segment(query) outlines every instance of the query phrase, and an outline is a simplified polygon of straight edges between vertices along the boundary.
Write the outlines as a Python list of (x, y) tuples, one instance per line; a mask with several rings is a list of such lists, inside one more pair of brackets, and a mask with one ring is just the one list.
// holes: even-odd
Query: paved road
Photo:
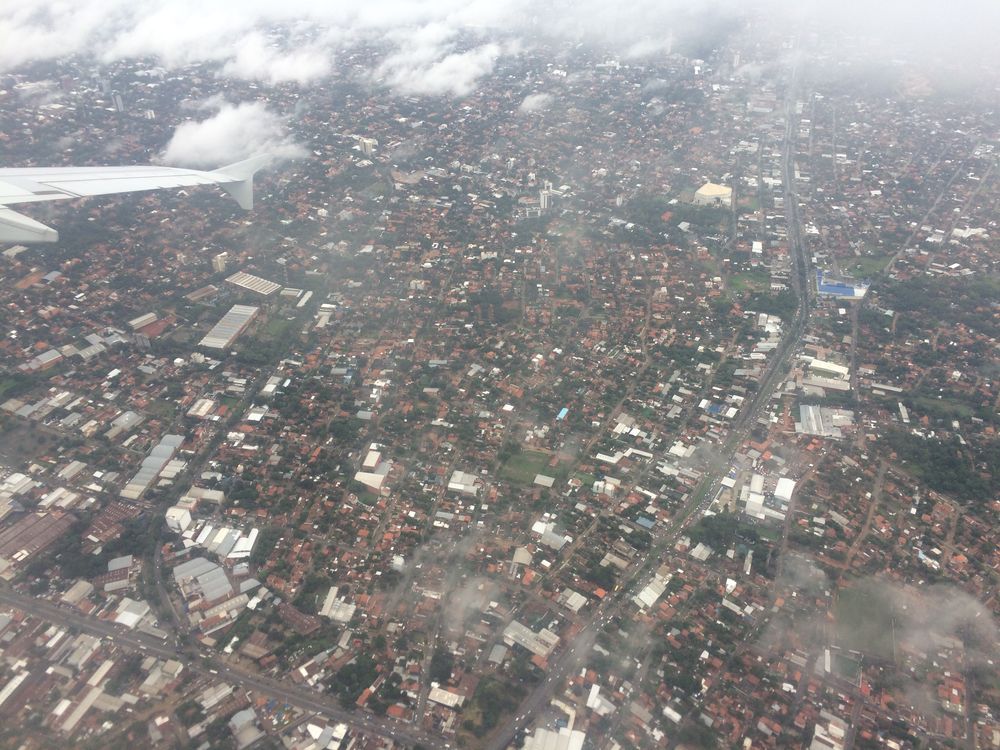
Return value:
[(210, 676), (274, 698), (308, 712), (316, 713), (347, 724), (357, 731), (415, 745), (422, 744), (428, 747), (441, 747), (440, 738), (393, 720), (347, 711), (332, 697), (265, 676), (249, 672), (216, 658), (193, 650), (181, 651), (150, 635), (125, 629), (113, 623), (85, 616), (75, 610), (5, 588), (0, 588), (0, 605), (12, 606), (41, 619), (97, 636), (112, 639), (117, 647), (181, 662), (194, 673)]

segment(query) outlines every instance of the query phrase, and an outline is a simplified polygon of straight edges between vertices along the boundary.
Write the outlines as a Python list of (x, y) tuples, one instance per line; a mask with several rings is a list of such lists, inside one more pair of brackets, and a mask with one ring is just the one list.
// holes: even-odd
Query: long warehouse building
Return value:
[(259, 308), (255, 306), (234, 305), (226, 314), (204, 337), (200, 342), (200, 346), (215, 349), (226, 349), (235, 341), (259, 312)]

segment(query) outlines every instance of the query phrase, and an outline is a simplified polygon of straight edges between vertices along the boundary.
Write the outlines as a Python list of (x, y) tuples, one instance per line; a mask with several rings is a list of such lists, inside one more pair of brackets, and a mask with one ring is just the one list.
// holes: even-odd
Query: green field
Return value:
[(168, 401), (161, 399), (156, 399), (149, 404), (146, 410), (150, 415), (160, 419), (171, 419), (176, 411), (176, 405)]
[(834, 653), (831, 660), (834, 673), (840, 677), (853, 683), (857, 682), (858, 676), (861, 670), (861, 663), (857, 660), (851, 658), (841, 653)]
[(261, 337), (272, 340), (278, 340), (282, 339), (289, 334), (296, 321), (280, 315), (275, 315), (269, 319), (260, 332)]
[(234, 395), (226, 395), (221, 398), (221, 403), (229, 409), (235, 408), (240, 402), (240, 398)]
[(757, 529), (759, 536), (763, 539), (773, 542), (778, 542), (781, 538), (781, 532), (780, 528), (765, 526), (763, 526)]
[(740, 292), (749, 290), (758, 291), (766, 291), (770, 289), (770, 272), (761, 270), (754, 270), (746, 272), (737, 273), (730, 276), (727, 283), (729, 289), (733, 291)]
[(550, 458), (549, 454), (538, 451), (526, 450), (511, 457), (504, 463), (499, 472), (499, 477), (518, 485), (530, 485), (537, 474), (546, 474), (550, 476), (554, 475), (555, 470), (547, 467)]
[(947, 398), (932, 398), (928, 396), (919, 396), (914, 399), (915, 406), (920, 410), (935, 418), (946, 419), (968, 419), (975, 413), (972, 407), (958, 400)]
[(9, 391), (13, 391), (19, 386), (19, 382), (15, 378), (9, 377), (0, 378), (0, 400), (5, 400), (5, 394)]
[(845, 260), (841, 267), (848, 273), (860, 280), (873, 277), (880, 273), (885, 268), (892, 256), (889, 254), (880, 255), (862, 256)]

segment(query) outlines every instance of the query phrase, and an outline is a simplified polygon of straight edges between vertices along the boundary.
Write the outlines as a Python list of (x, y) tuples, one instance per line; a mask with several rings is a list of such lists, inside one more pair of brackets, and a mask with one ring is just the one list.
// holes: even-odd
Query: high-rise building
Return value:
[(218, 273), (222, 273), (226, 271), (228, 252), (222, 252), (215, 255), (212, 260), (212, 267), (214, 272)]

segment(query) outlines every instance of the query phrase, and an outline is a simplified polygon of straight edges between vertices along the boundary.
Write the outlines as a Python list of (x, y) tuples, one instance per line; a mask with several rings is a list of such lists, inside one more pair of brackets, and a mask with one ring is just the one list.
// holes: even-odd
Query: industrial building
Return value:
[(199, 343), (200, 346), (215, 349), (226, 349), (237, 339), (259, 312), (259, 308), (254, 306), (234, 305), (226, 314), (202, 339)]
[(168, 434), (163, 436), (159, 442), (152, 450), (147, 458), (143, 460), (139, 470), (121, 492), (121, 496), (133, 500), (140, 498), (157, 477), (168, 467), (175, 453), (183, 443), (184, 437), (180, 435)]
[(868, 290), (868, 285), (856, 281), (847, 277), (836, 277), (829, 274), (825, 274), (823, 270), (817, 269), (816, 274), (817, 291), (820, 295), (844, 299), (859, 299), (864, 297)]
[(172, 506), (166, 510), (165, 518), (166, 524), (170, 530), (178, 533), (182, 533), (192, 524), (192, 516), (188, 509)]
[(795, 425), (797, 433), (834, 438), (843, 438), (842, 427), (852, 426), (854, 422), (854, 412), (849, 410), (827, 408), (816, 405), (801, 404), (800, 409), (800, 419)]
[(534, 654), (543, 658), (547, 658), (559, 643), (559, 636), (546, 628), (541, 629), (538, 633), (533, 632), (530, 628), (515, 619), (508, 624), (503, 633), (504, 641), (509, 645), (517, 644)]
[(478, 479), (476, 475), (459, 470), (454, 470), (448, 484), (448, 491), (474, 497), (478, 495), (479, 490)]
[(266, 297), (272, 295), (280, 289), (281, 285), (263, 278), (241, 271), (233, 274), (226, 279), (226, 282), (242, 289), (256, 293)]
[(361, 470), (354, 475), (356, 480), (375, 492), (379, 492), (392, 467), (392, 462), (383, 458), (378, 445), (373, 443), (370, 448), (363, 462)]
[(186, 598), (199, 597), (209, 602), (217, 601), (232, 594), (234, 589), (223, 569), (216, 564), (204, 558), (191, 559), (176, 566), (173, 571), (174, 580)]
[(331, 586), (319, 611), (320, 615), (326, 617), (343, 624), (349, 623), (353, 617), (357, 609), (356, 605), (348, 602), (338, 596), (338, 586)]
[(731, 187), (708, 182), (696, 191), (694, 197), (693, 204), (703, 206), (719, 206), (730, 207), (732, 204), (732, 195), (733, 191)]

